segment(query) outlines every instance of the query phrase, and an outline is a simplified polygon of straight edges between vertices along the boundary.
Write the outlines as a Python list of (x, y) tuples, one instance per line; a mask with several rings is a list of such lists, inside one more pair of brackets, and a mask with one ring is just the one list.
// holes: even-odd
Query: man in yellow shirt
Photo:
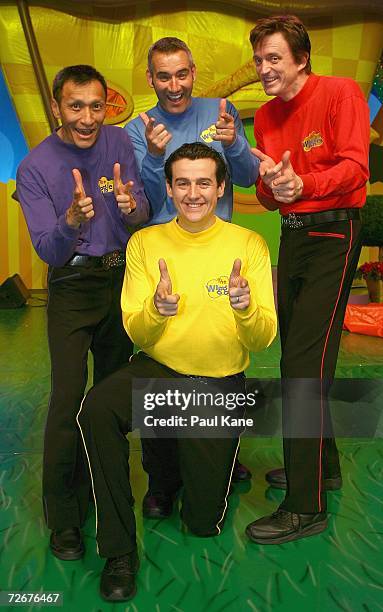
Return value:
[[(249, 363), (249, 351), (258, 351), (269, 345), (277, 332), (268, 248), (262, 238), (250, 230), (222, 221), (215, 213), (218, 198), (223, 194), (226, 166), (220, 154), (202, 143), (184, 144), (172, 154), (165, 165), (168, 195), (173, 198), (178, 217), (163, 225), (147, 227), (133, 235), (128, 245), (126, 271), (121, 300), (124, 326), (132, 341), (142, 349), (127, 365), (92, 389), (83, 403), (78, 419), (90, 466), (97, 510), (97, 538), (100, 555), (108, 558), (101, 577), (101, 595), (108, 601), (127, 600), (135, 594), (135, 574), (138, 568), (132, 493), (129, 482), (129, 446), (125, 436), (132, 424), (132, 382), (133, 378), (172, 379), (186, 378), (214, 386), (217, 390), (239, 394), (244, 392), (244, 371)], [(220, 534), (226, 511), (229, 487), (239, 440), (238, 433), (232, 437), (178, 437), (176, 442), (183, 485), (181, 516), (186, 527), (197, 536), (212, 536)]]

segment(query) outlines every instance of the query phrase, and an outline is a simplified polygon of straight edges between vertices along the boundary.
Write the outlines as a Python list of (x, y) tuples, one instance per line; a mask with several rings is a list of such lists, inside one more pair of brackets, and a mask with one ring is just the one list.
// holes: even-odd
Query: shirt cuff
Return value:
[(58, 219), (58, 228), (60, 232), (65, 238), (73, 240), (73, 239), (77, 238), (78, 235), (80, 231), (80, 227), (78, 228), (73, 228), (71, 227), (67, 224), (65, 214), (62, 214)]

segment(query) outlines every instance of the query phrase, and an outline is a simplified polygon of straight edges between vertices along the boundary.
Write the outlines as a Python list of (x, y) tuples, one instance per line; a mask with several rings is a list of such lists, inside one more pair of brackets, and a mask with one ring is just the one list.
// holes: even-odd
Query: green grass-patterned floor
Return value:
[[(383, 610), (383, 444), (381, 439), (340, 440), (344, 485), (342, 491), (329, 494), (330, 527), (327, 531), (318, 536), (279, 546), (260, 546), (249, 543), (243, 533), (248, 522), (273, 510), (282, 499), (283, 492), (267, 489), (264, 480), (265, 471), (282, 463), (280, 438), (244, 438), (241, 445), (241, 459), (253, 470), (252, 486), (237, 485), (230, 499), (230, 509), (223, 533), (217, 538), (201, 539), (182, 533), (177, 512), (168, 520), (156, 522), (143, 520), (140, 508), (147, 482), (140, 464), (139, 441), (134, 437), (131, 466), (141, 558), (137, 596), (126, 604), (105, 604), (98, 595), (98, 578), (104, 562), (97, 556), (94, 533), (94, 513), (89, 518), (85, 527), (86, 554), (83, 560), (76, 562), (59, 561), (48, 553), (48, 533), (43, 522), (40, 501), (40, 483), (43, 429), (49, 392), (49, 363), (45, 333), (45, 314), (43, 308), (27, 307), (18, 310), (0, 311), (1, 374), (0, 395), (0, 590), (37, 591), (62, 591), (64, 595), (64, 611), (95, 611), (186, 612), (255, 611), (310, 612), (319, 611), (372, 612)], [(354, 335), (344, 335), (338, 367), (339, 377), (383, 378), (383, 340)], [(278, 377), (279, 346), (277, 342), (252, 363), (249, 374), (261, 378)], [(38, 609), (36, 605), (22, 609)]]

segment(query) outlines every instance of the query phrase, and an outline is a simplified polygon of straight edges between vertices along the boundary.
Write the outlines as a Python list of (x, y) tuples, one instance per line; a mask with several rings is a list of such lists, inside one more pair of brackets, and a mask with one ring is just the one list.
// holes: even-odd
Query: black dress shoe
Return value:
[(103, 599), (107, 601), (125, 601), (130, 599), (136, 594), (136, 585), (135, 576), (139, 567), (139, 561), (137, 552), (136, 550), (125, 555), (113, 558), (108, 558), (101, 575), (100, 586), (100, 593)]
[(307, 514), (299, 514), (286, 511), (282, 509), (279, 509), (272, 514), (259, 519), (249, 524), (246, 529), (246, 534), (250, 540), (259, 544), (280, 544), (296, 540), (302, 538), (318, 534), (326, 529), (328, 522), (327, 513)]
[(62, 560), (77, 560), (83, 557), (85, 550), (81, 534), (79, 528), (67, 528), (60, 530), (53, 530), (50, 537), (50, 548), (54, 556)]
[(252, 474), (248, 468), (244, 465), (237, 461), (234, 467), (232, 475), (232, 481), (237, 482), (241, 482), (250, 480), (252, 478)]
[[(286, 480), (286, 474), (284, 468), (277, 468), (266, 473), (265, 479), (271, 487), (281, 489), (286, 489), (287, 485)], [(327, 491), (339, 490), (342, 486), (342, 478), (340, 474), (332, 477), (324, 477), (324, 490)]]
[(171, 495), (161, 492), (153, 493), (148, 490), (144, 497), (142, 509), (144, 518), (148, 518), (157, 519), (169, 517), (173, 511), (173, 506), (175, 495)]

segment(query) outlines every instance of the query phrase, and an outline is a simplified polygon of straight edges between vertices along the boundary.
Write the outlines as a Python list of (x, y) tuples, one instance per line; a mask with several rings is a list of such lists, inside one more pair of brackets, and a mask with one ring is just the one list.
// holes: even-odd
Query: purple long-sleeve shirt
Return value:
[[(92, 147), (83, 149), (64, 142), (54, 132), (27, 155), (19, 166), (17, 174), (17, 192), (26, 220), (34, 248), (42, 260), (53, 266), (62, 266), (70, 259), (74, 252), (87, 255), (100, 256), (117, 249), (124, 250), (130, 234), (127, 226), (135, 226), (143, 223), (149, 219), (149, 208), (137, 167), (131, 141), (125, 130), (114, 126), (102, 126), (97, 141)], [(75, 230), (66, 224), (65, 215), (73, 200), (74, 183), (72, 168), (77, 168), (82, 176), (85, 194), (93, 199), (94, 217)], [(132, 190), (137, 206), (136, 210), (127, 215), (119, 211), (113, 189), (113, 167), (116, 162), (121, 163), (121, 179), (124, 183), (130, 180), (134, 182)]]

